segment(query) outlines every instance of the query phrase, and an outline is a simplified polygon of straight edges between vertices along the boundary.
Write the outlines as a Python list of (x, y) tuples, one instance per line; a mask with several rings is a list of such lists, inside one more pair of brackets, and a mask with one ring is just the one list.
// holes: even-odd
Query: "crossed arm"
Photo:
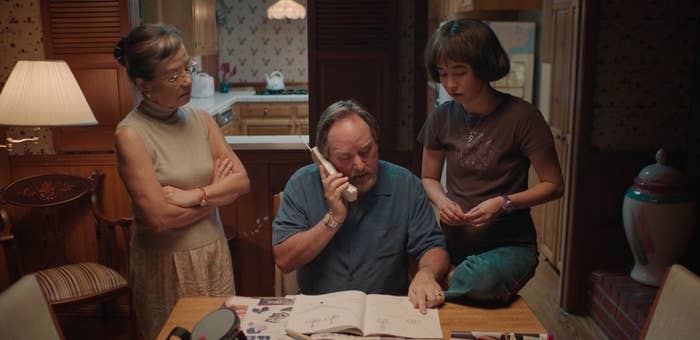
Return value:
[(203, 191), (197, 188), (187, 190), (168, 186), (162, 187), (158, 180), (150, 158), (143, 142), (135, 128), (127, 126), (119, 128), (115, 134), (115, 143), (119, 173), (133, 202), (143, 211), (146, 224), (157, 232), (186, 226), (204, 217), (217, 207), (231, 202), (249, 191), (250, 185), (246, 170), (238, 158), (228, 146), (220, 130), (210, 115), (205, 112), (197, 112), (206, 121), (208, 129), (208, 141), (214, 161), (214, 167), (211, 183), (201, 188), (206, 192), (207, 205), (203, 207), (198, 204), (202, 201)]

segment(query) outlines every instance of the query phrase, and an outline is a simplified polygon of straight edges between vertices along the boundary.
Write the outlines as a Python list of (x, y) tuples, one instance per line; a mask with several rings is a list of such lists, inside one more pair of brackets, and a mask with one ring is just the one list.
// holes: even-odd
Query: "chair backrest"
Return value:
[(657, 294), (640, 339), (688, 339), (697, 338), (700, 333), (700, 278), (682, 266), (675, 264), (668, 270), (664, 281)]
[[(67, 227), (86, 226), (94, 227), (98, 253), (98, 261), (120, 272), (127, 273), (129, 228), (132, 219), (109, 219), (102, 211), (99, 197), (103, 175), (100, 171), (93, 171), (89, 177), (64, 174), (46, 174), (22, 178), (9, 184), (0, 191), (0, 211), (3, 215), (3, 227), (0, 231), (0, 241), (3, 247), (7, 246), (14, 237), (21, 238), (20, 234), (52, 231), (50, 235), (41, 235), (44, 238), (53, 240), (40, 256), (30, 252), (30, 265), (23, 269), (21, 260), (14, 264), (21, 275), (25, 273), (70, 262), (65, 253), (65, 232), (54, 232), (56, 226)], [(8, 217), (4, 207), (10, 205), (29, 211), (24, 217), (10, 222), (13, 218)], [(33, 231), (22, 230), (24, 226), (32, 227)], [(89, 203), (91, 212), (83, 210)], [(25, 255), (22, 248), (15, 252)], [(37, 222), (44, 227), (36, 229)], [(127, 250), (120, 251), (118, 244)], [(119, 232), (115, 232), (116, 227), (121, 227)], [(13, 275), (12, 279), (16, 279), (19, 275)], [(32, 247), (31, 243), (25, 247)]]
[[(275, 296), (284, 296), (293, 294), (297, 294), (299, 290), (296, 277), (296, 270), (289, 273), (284, 273), (275, 265)], [(276, 218), (281, 201), (283, 197), (283, 191), (273, 195), (273, 220)]]
[(23, 277), (11, 286), (0, 295), (0, 325), (1, 335), (3, 339), (27, 340), (34, 339), (65, 339), (53, 311), (49, 305), (34, 275), (29, 274)]

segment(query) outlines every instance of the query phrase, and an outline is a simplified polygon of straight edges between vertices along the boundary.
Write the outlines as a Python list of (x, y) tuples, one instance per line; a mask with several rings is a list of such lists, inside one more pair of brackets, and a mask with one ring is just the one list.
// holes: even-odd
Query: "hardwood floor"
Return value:
[(557, 301), (559, 291), (558, 286), (559, 276), (550, 263), (541, 257), (536, 273), (532, 280), (518, 293), (523, 297), (539, 320), (548, 331), (549, 333), (554, 334), (554, 339), (575, 339), (579, 340), (608, 339), (601, 331), (590, 316), (585, 316), (570, 314), (565, 312), (559, 308)]

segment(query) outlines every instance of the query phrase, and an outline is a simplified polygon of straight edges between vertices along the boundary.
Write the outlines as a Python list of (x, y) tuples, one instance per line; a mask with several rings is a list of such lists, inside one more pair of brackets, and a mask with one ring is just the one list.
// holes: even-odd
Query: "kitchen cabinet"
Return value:
[(198, 55), (203, 56), (216, 54), (218, 49), (216, 14), (216, 0), (189, 0), (175, 1), (153, 0), (141, 0), (142, 15), (145, 23), (150, 23), (161, 22), (173, 25), (181, 31), (181, 35), (186, 48), (190, 55)]
[(541, 0), (449, 0), (447, 6), (449, 7), (450, 13), (456, 13), (473, 11), (496, 10), (535, 10), (541, 8)]
[(291, 135), (308, 134), (308, 115), (309, 107), (307, 102), (245, 102), (241, 103), (235, 103), (232, 108), (233, 112), (232, 127), (233, 132), (232, 135)]
[[(274, 214), (272, 210), (272, 199), (273, 195), (283, 190), (289, 177), (299, 168), (311, 162), (308, 150), (237, 150), (236, 153), (247, 170), (251, 185), (250, 192), (242, 196), (232, 204), (220, 207), (220, 214), (224, 228), (233, 240), (230, 244), (236, 284), (236, 294), (246, 296), (272, 296), (274, 292), (274, 257), (272, 251), (271, 227)], [(231, 145), (235, 150), (237, 145)], [(232, 235), (227, 231), (233, 231)]]

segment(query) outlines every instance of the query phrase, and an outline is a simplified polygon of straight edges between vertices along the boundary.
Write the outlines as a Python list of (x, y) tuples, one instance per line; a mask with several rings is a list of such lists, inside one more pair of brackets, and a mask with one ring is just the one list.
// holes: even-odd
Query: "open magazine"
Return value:
[(366, 294), (360, 291), (342, 291), (321, 295), (298, 295), (295, 299), (294, 306), (287, 325), (287, 331), (291, 333), (311, 334), (326, 333), (344, 333), (365, 336), (390, 336), (406, 338), (441, 339), (442, 335), (438, 313), (436, 309), (428, 309), (427, 314), (421, 314), (419, 310), (413, 307), (407, 296), (397, 296), (373, 294)]

